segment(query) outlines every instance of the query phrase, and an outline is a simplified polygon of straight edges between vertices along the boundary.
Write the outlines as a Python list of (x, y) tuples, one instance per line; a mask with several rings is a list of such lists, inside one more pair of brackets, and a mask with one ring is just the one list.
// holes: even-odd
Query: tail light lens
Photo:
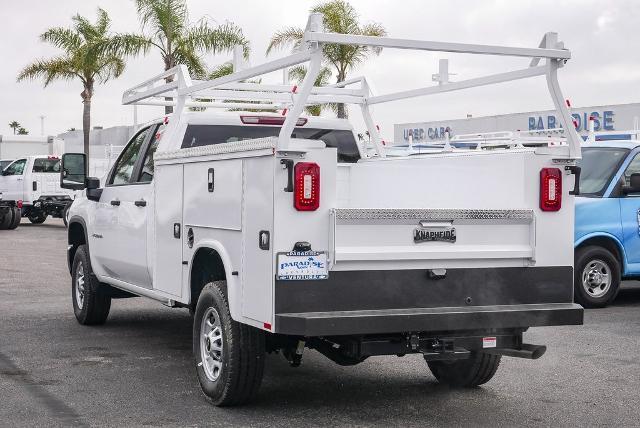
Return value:
[(320, 194), (320, 168), (318, 164), (306, 162), (297, 162), (294, 168), (294, 206), (297, 211), (314, 211), (319, 208)]
[(561, 209), (562, 195), (562, 175), (560, 169), (556, 168), (543, 168), (540, 172), (540, 209), (543, 211), (557, 211)]

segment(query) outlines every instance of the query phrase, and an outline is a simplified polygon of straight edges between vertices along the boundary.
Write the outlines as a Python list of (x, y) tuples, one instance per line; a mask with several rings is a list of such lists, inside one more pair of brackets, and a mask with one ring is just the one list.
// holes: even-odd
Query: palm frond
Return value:
[(109, 56), (102, 59), (102, 60), (96, 67), (95, 75), (101, 83), (104, 83), (112, 78), (116, 78), (120, 76), (123, 72), (125, 68), (125, 62), (122, 57), (114, 56)]
[(136, 6), (140, 22), (144, 28), (151, 28), (156, 38), (172, 41), (180, 36), (188, 23), (188, 10), (185, 0), (136, 0)]
[(197, 79), (205, 78), (207, 72), (205, 64), (202, 59), (197, 53), (192, 50), (188, 49), (183, 49), (177, 48), (173, 53), (173, 57), (177, 65), (178, 64), (182, 64), (186, 65), (191, 75)]
[(215, 55), (219, 53), (231, 51), (237, 45), (243, 46), (244, 56), (248, 58), (249, 50), (249, 45), (248, 41), (243, 34), (241, 28), (231, 23), (226, 23), (217, 27), (210, 27), (206, 21), (202, 20), (197, 26), (192, 27), (187, 30), (184, 36), (180, 41), (181, 49), (190, 49), (199, 52), (209, 52)]
[(298, 49), (301, 43), (304, 36), (304, 30), (300, 28), (296, 27), (289, 27), (275, 33), (270, 40), (266, 53), (268, 55), (274, 50), (282, 49), (291, 46), (294, 50)]
[(221, 64), (216, 67), (208, 74), (207, 78), (210, 80), (216, 79), (233, 73), (233, 63), (229, 62), (224, 62), (226, 63)]
[(98, 18), (96, 23), (94, 27), (97, 34), (106, 34), (110, 26), (111, 20), (106, 11), (98, 6)]
[(54, 27), (49, 29), (40, 35), (41, 41), (52, 44), (54, 46), (69, 52), (77, 50), (82, 45), (82, 40), (78, 33), (75, 32), (70, 29), (58, 27)]
[(140, 53), (146, 54), (152, 46), (152, 41), (148, 38), (141, 35), (133, 34), (124, 34), (120, 33), (109, 38), (104, 44), (106, 53), (110, 55), (127, 56), (137, 55)]
[(81, 78), (84, 82), (84, 78), (77, 66), (72, 59), (66, 56), (63, 56), (50, 59), (43, 59), (37, 60), (27, 66), (18, 74), (17, 81), (32, 80), (40, 78), (44, 78), (44, 87), (48, 86), (53, 80), (70, 80), (74, 78)]

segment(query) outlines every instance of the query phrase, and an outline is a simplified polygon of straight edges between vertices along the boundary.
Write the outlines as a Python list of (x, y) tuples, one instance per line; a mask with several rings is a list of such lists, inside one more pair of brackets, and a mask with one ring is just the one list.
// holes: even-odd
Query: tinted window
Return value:
[(137, 160), (150, 128), (145, 128), (136, 135), (124, 149), (114, 167), (109, 183), (114, 185), (125, 184), (129, 183)]
[(34, 164), (31, 172), (38, 173), (60, 173), (60, 159), (51, 159), (39, 158), (34, 160)]
[(582, 148), (582, 158), (577, 164), (581, 166), (580, 187), (580, 193), (584, 195), (601, 196), (604, 192), (612, 177), (627, 155), (628, 150), (619, 148)]
[[(188, 125), (182, 144), (182, 148), (196, 147), (258, 138), (279, 136), (280, 126), (238, 126), (216, 125)], [(348, 130), (338, 130), (307, 128), (300, 127), (294, 130), (291, 137), (316, 140), (322, 140), (329, 147), (337, 148), (338, 156), (338, 162), (349, 163), (356, 162), (360, 157), (356, 141), (352, 132)]]
[(10, 165), (3, 171), (3, 175), (9, 176), (12, 175), (21, 175), (23, 174), (26, 163), (26, 159), (21, 159), (16, 161)]
[(149, 145), (143, 162), (142, 167), (140, 174), (139, 182), (151, 182), (153, 178), (154, 174), (154, 161), (153, 157), (156, 151), (161, 138), (163, 132), (166, 125), (162, 124), (158, 128)]
[(640, 154), (639, 154), (634, 157), (634, 158), (630, 163), (627, 168), (624, 174), (625, 185), (629, 186), (631, 185), (630, 180), (631, 175), (634, 174), (640, 173)]
[(2, 170), (12, 162), (11, 160), (2, 160), (4, 161), (0, 161), (0, 170)]

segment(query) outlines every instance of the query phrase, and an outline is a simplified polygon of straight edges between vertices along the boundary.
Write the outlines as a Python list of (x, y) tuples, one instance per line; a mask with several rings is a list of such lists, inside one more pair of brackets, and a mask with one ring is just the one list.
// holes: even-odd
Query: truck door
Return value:
[(8, 166), (3, 172), (1, 181), (0, 190), (2, 193), (2, 199), (6, 201), (15, 201), (23, 199), (24, 181), (27, 159), (19, 159)]
[[(636, 272), (640, 271), (640, 194), (633, 194), (622, 195), (620, 199), (620, 210), (623, 233), (624, 246), (630, 272)], [(625, 171), (623, 177), (627, 186), (630, 184), (630, 180), (631, 174), (640, 173), (640, 154), (636, 154)]]
[(156, 146), (155, 138), (151, 141), (157, 124), (142, 130), (135, 135), (121, 154), (108, 177), (96, 212), (95, 225), (91, 246), (96, 248), (92, 255), (102, 267), (105, 275), (140, 287), (151, 288), (151, 280), (147, 258), (147, 212), (153, 212), (152, 201), (152, 189), (153, 165), (148, 165), (148, 159), (153, 157)]

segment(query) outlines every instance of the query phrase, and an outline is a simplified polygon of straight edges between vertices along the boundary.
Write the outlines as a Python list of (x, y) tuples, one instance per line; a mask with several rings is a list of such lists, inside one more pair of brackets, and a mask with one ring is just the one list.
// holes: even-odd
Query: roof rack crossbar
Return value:
[[(324, 32), (322, 15), (314, 12), (309, 18), (302, 43), (298, 52), (257, 66), (239, 69), (238, 61), (234, 61), (235, 73), (207, 81), (192, 81), (185, 66), (179, 66), (165, 72), (126, 91), (123, 97), (123, 104), (141, 104), (166, 105), (161, 96), (176, 98), (175, 114), (179, 115), (185, 106), (217, 107), (223, 105), (230, 107), (234, 105), (253, 109), (257, 106), (287, 107), (286, 118), (279, 135), (278, 151), (286, 150), (298, 117), (302, 114), (304, 106), (339, 102), (360, 105), (362, 114), (378, 156), (384, 157), (385, 153), (378, 129), (372, 118), (369, 105), (459, 90), (545, 75), (548, 89), (562, 125), (566, 130), (570, 158), (579, 159), (581, 139), (574, 128), (571, 115), (563, 97), (557, 78), (557, 71), (572, 55), (558, 39), (556, 33), (546, 33), (537, 48), (530, 48), (442, 42), (329, 33)], [(455, 82), (445, 81), (433, 86), (375, 96), (371, 95), (367, 81), (362, 77), (319, 88), (313, 85), (320, 71), (323, 57), (321, 48), (326, 44), (352, 45), (425, 51), (433, 51), (532, 58), (528, 68)], [(245, 80), (307, 62), (306, 78), (294, 90), (292, 85), (263, 85), (256, 83), (247, 83)], [(174, 77), (172, 82), (165, 82), (168, 77)], [(242, 100), (258, 101), (258, 103), (242, 102)], [(239, 56), (239, 48), (233, 54)], [(355, 89), (350, 85), (359, 84)]]
[(508, 47), (504, 46), (471, 44), (405, 39), (370, 36), (350, 35), (334, 33), (309, 33), (307, 41), (329, 44), (369, 46), (379, 48), (388, 48), (445, 52), (475, 54), (508, 56), (534, 58), (543, 58), (567, 60), (571, 58), (570, 51), (563, 49)]

